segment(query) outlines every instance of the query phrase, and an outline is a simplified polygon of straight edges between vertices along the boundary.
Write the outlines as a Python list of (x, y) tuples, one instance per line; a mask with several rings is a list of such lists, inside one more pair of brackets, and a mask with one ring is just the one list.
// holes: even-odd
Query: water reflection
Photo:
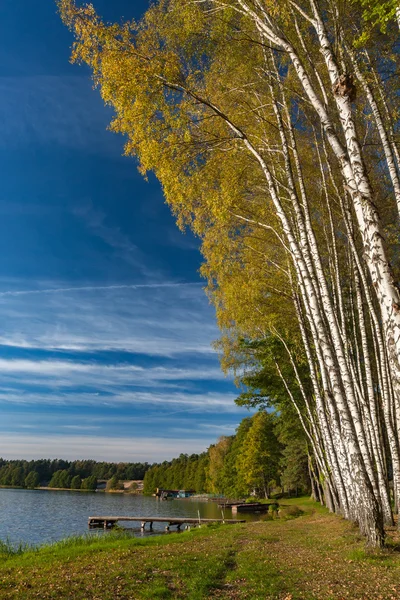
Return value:
[[(122, 494), (96, 493), (86, 493), (70, 491), (22, 490), (0, 489), (0, 540), (8, 539), (13, 543), (27, 543), (36, 545), (59, 540), (72, 535), (80, 535), (88, 533), (88, 517), (94, 515), (154, 517), (188, 517), (197, 518), (200, 513), (200, 518), (222, 518), (222, 511), (215, 502), (199, 502), (188, 499), (161, 501), (153, 497), (137, 496)], [(139, 523), (129, 529), (137, 536), (158, 535), (164, 533), (165, 523), (154, 523), (152, 531), (141, 532)], [(250, 520), (259, 519), (259, 515), (240, 514), (238, 518)], [(229, 509), (223, 509), (224, 518), (235, 518)], [(102, 534), (102, 530), (94, 530), (94, 535)]]

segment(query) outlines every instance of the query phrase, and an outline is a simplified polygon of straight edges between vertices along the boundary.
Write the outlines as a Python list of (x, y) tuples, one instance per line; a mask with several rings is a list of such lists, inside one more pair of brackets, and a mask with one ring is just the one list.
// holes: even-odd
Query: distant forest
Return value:
[(290, 493), (308, 492), (312, 490), (314, 497), (318, 495), (317, 483), (314, 477), (309, 478), (313, 468), (304, 434), (298, 429), (290, 427), (290, 421), (283, 422), (282, 418), (262, 410), (253, 416), (243, 419), (236, 431), (236, 435), (222, 437), (203, 454), (183, 455), (178, 458), (152, 466), (146, 473), (144, 479), (144, 493), (154, 493), (157, 488), (194, 490), (199, 493), (221, 494), (231, 498), (246, 497), (251, 494), (261, 497), (268, 497), (273, 490), (280, 488)]
[(252, 496), (267, 497), (277, 488), (289, 493), (310, 492), (318, 499), (320, 495), (318, 473), (304, 433), (287, 409), (278, 413), (272, 413), (262, 409), (250, 417), (243, 418), (234, 435), (221, 437), (202, 454), (181, 454), (178, 458), (158, 464), (140, 463), (112, 463), (87, 460), (68, 461), (59, 459), (21, 460), (5, 460), (0, 458), (0, 485), (30, 488), (41, 486), (60, 488), (96, 490), (98, 480), (107, 480), (107, 490), (119, 490), (123, 480), (144, 480), (144, 494), (153, 494), (157, 488), (193, 490), (198, 493), (220, 494), (233, 498)]
[(78, 489), (96, 489), (97, 479), (109, 480), (113, 478), (117, 480), (142, 480), (146, 472), (151, 466), (147, 463), (119, 463), (97, 462), (93, 460), (79, 460), (71, 462), (59, 459), (44, 459), (28, 461), (24, 460), (5, 460), (0, 457), (0, 485), (32, 488), (41, 485), (53, 487), (58, 487)]

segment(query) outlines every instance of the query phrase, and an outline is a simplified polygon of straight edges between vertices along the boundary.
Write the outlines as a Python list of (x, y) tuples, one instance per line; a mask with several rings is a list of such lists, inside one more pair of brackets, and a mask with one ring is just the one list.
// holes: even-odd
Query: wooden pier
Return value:
[(141, 524), (141, 530), (144, 532), (146, 524), (149, 524), (149, 529), (152, 530), (154, 522), (166, 523), (165, 529), (168, 531), (171, 526), (176, 526), (177, 530), (180, 530), (181, 526), (185, 524), (185, 529), (190, 529), (190, 525), (197, 526), (202, 524), (217, 523), (233, 524), (246, 522), (244, 520), (232, 519), (219, 519), (197, 518), (159, 517), (144, 517), (122, 516), (90, 516), (88, 519), (88, 525), (90, 529), (95, 528), (99, 528), (110, 529), (116, 525), (119, 521), (140, 522)]

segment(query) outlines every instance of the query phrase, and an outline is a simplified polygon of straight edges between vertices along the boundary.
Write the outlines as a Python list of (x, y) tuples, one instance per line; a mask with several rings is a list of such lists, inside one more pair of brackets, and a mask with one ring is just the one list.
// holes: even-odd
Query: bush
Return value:
[(121, 483), (116, 475), (115, 475), (107, 482), (106, 489), (107, 491), (114, 490), (119, 490), (124, 489), (123, 486), (123, 484)]
[(296, 518), (304, 514), (304, 511), (299, 508), (298, 506), (294, 505), (292, 506), (288, 506), (282, 507), (279, 511), (279, 516), (287, 519)]

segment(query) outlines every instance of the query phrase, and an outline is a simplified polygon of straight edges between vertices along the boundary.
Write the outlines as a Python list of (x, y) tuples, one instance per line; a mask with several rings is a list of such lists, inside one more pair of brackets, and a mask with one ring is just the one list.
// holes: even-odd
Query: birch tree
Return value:
[[(241, 338), (263, 340), (272, 334), (286, 354), (287, 371), (274, 356), (272, 366), (304, 427), (325, 485), (325, 500), (330, 508), (357, 522), (372, 547), (383, 544), (385, 523), (392, 523), (384, 438), (388, 437), (393, 467), (396, 499), (400, 497), (397, 423), (399, 418), (399, 295), (389, 258), (397, 256), (397, 241), (387, 244), (384, 238), (396, 240), (398, 226), (392, 222), (398, 200), (398, 155), (391, 105), (398, 97), (385, 93), (388, 87), (381, 78), (382, 64), (369, 41), (363, 49), (352, 44), (362, 31), (344, 19), (342, 3), (282, 1), (278, 8), (275, 2), (163, 0), (148, 10), (140, 24), (105, 25), (90, 5), (78, 9), (71, 0), (60, 0), (62, 18), (75, 34), (73, 60), (88, 63), (105, 102), (113, 106), (116, 114), (110, 128), (126, 136), (125, 154), (138, 156), (142, 172), (154, 170), (180, 226), (189, 225), (203, 241), (204, 272), (224, 336), (222, 345), (226, 358)], [(294, 347), (300, 347), (309, 372), (305, 378)], [(362, 8), (356, 5), (351, 18), (362, 20)], [(356, 109), (356, 78), (362, 91)], [(392, 72), (395, 59), (390, 55), (387, 68)]]

